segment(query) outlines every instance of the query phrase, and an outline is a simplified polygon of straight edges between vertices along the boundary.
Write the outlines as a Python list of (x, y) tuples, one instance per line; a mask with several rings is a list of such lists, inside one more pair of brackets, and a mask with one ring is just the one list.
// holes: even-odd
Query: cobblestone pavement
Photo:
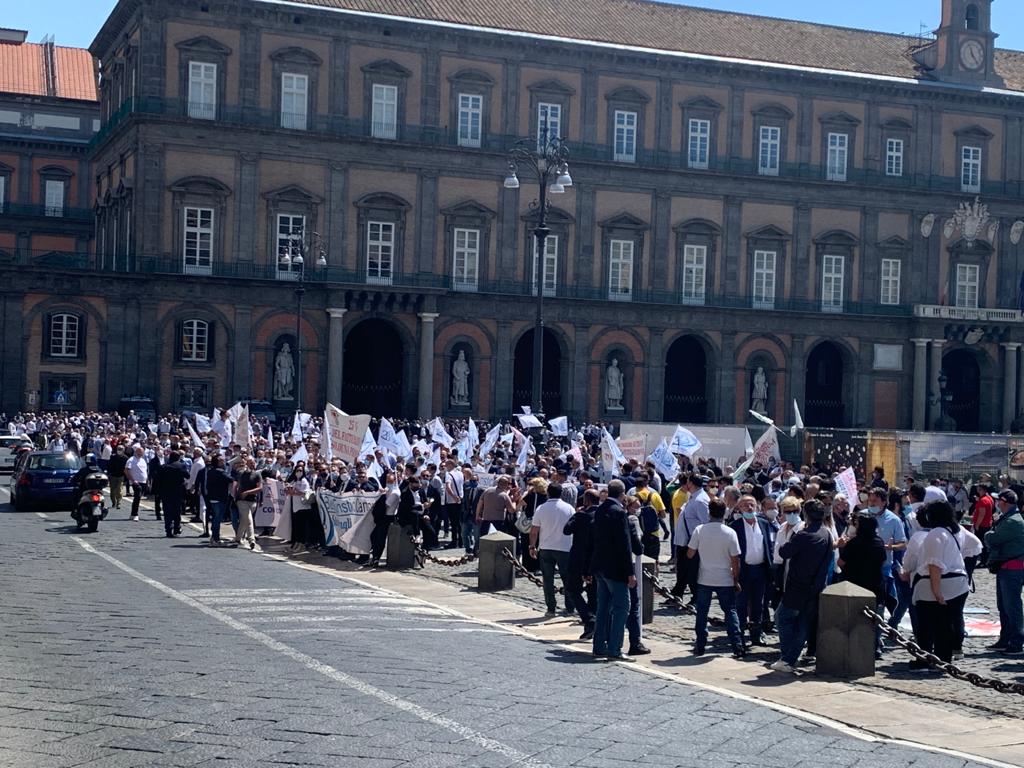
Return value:
[(64, 514), (13, 514), (3, 505), (4, 542), (0, 576), (0, 768), (247, 766), (342, 766), (357, 768), (492, 766), (623, 768), (637, 764), (704, 768), (862, 766), (875, 768), (973, 766), (977, 764), (904, 746), (866, 741), (757, 705), (605, 663), (485, 626), (417, 601), (241, 550), (210, 550), (194, 534), (168, 541), (154, 520), (131, 523), (118, 511), (93, 535), (75, 535)]
[[(888, 647), (881, 661), (877, 663), (877, 676), (857, 681), (857, 685), (882, 689), (932, 700), (939, 706), (952, 709), (963, 707), (1024, 718), (1024, 696), (1001, 694), (988, 689), (981, 689), (939, 674), (910, 672), (907, 666), (911, 656), (897, 647)], [(1009, 659), (987, 649), (994, 638), (967, 638), (965, 645), (965, 660), (956, 663), (966, 671), (1015, 682), (1024, 682), (1024, 658)], [(688, 653), (694, 641), (694, 619), (673, 607), (666, 607), (656, 595), (654, 623), (643, 628), (643, 632), (659, 638), (679, 641), (681, 653)], [(997, 621), (994, 577), (986, 571), (976, 574), (977, 590), (969, 599), (967, 607), (989, 611), (974, 616)], [(474, 589), (478, 580), (475, 564), (451, 568), (428, 563), (420, 575)], [(497, 595), (542, 610), (545, 606), (541, 589), (520, 577), (514, 590)], [(777, 636), (768, 635), (766, 647), (758, 648), (748, 657), (751, 663), (770, 663), (778, 658)], [(712, 646), (717, 639), (719, 651), (729, 653), (724, 630), (710, 630)], [(662, 582), (671, 588), (675, 578), (672, 566), (660, 565)], [(441, 550), (431, 553), (442, 559), (455, 558), (462, 550)], [(711, 616), (722, 616), (714, 602)], [(664, 559), (668, 557), (668, 545), (663, 546)]]

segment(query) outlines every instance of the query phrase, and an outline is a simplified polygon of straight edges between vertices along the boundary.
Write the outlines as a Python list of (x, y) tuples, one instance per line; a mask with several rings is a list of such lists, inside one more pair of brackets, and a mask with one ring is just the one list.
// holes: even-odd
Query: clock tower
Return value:
[(928, 63), (936, 80), (982, 86), (1001, 86), (1002, 81), (995, 72), (994, 63), (995, 42), (996, 34), (991, 31), (991, 7), (993, 0), (942, 0), (942, 14), (941, 25), (936, 31), (936, 40)]

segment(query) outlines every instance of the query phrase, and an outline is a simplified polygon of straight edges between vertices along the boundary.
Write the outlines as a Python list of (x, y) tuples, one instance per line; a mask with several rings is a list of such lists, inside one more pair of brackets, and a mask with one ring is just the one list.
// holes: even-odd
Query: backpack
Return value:
[(657, 538), (660, 542), (660, 524), (657, 511), (650, 502), (651, 494), (654, 491), (648, 491), (648, 495), (642, 504), (638, 516), (641, 525), (641, 529), (644, 537), (652, 537)]

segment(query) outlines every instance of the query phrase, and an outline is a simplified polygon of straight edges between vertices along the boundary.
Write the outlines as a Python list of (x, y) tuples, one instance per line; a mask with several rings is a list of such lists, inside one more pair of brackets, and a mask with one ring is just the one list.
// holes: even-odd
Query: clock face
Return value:
[(976, 40), (968, 40), (961, 45), (960, 54), (961, 62), (965, 68), (972, 70), (977, 70), (983, 65), (985, 57), (985, 50), (982, 44)]

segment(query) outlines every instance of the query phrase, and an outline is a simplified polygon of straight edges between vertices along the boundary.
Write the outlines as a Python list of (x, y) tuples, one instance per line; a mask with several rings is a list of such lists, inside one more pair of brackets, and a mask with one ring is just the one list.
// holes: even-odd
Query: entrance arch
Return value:
[[(562, 353), (558, 337), (549, 329), (545, 327), (543, 338), (543, 366), (542, 401), (544, 413), (553, 416), (563, 413), (562, 396)], [(522, 405), (532, 405), (533, 359), (533, 342), (535, 329), (531, 329), (522, 335), (516, 345), (514, 355), (513, 388), (513, 410), (518, 413)]]
[(829, 341), (825, 341), (815, 347), (808, 358), (805, 381), (805, 424), (810, 427), (845, 427), (845, 363), (843, 353), (838, 345)]
[(378, 319), (367, 319), (355, 325), (347, 335), (344, 346), (342, 407), (347, 413), (390, 417), (403, 416), (402, 400), (403, 390), (403, 345), (397, 330), (388, 322)]
[(665, 394), (663, 420), (667, 422), (686, 423), (708, 423), (708, 384), (709, 374), (708, 357), (704, 346), (699, 339), (693, 336), (682, 336), (669, 347), (666, 359), (664, 390)]
[(980, 432), (981, 369), (974, 354), (967, 350), (961, 349), (949, 352), (943, 358), (942, 369), (947, 378), (945, 412), (956, 424), (956, 430), (960, 432)]

